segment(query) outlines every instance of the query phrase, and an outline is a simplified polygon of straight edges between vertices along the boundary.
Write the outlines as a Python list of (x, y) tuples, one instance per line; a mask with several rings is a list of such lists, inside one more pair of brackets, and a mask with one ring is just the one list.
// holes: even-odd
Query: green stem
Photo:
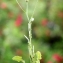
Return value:
[(29, 51), (30, 63), (33, 63), (33, 59), (32, 61), (33, 57), (32, 51), (33, 52), (31, 41), (32, 37), (31, 28), (32, 21), (29, 19), (28, 12), (28, 2), (26, 2), (27, 6), (26, 11), (26, 15), (29, 23), (28, 24), (28, 25), (29, 37), (28, 47)]
[(33, 17), (35, 10), (37, 6), (38, 0), (37, 0), (33, 11), (31, 18)]
[(17, 0), (16, 1), (17, 3), (23, 12), (26, 13), (22, 7)]
[(26, 2), (27, 7), (26, 8), (26, 15), (29, 22), (28, 10), (28, 2)]
[[(37, 3), (36, 4), (34, 10), (30, 19), (29, 20), (28, 11), (28, 2), (26, 2), (27, 5), (26, 10), (26, 14), (28, 21), (28, 28), (29, 36), (28, 45), (29, 55), (30, 59), (30, 63), (35, 63), (33, 56), (34, 58), (34, 47), (31, 42), (32, 42), (32, 36), (31, 29), (32, 31), (31, 26), (33, 19), (32, 21), (33, 15), (34, 14)], [(37, 1), (38, 3), (38, 0)]]

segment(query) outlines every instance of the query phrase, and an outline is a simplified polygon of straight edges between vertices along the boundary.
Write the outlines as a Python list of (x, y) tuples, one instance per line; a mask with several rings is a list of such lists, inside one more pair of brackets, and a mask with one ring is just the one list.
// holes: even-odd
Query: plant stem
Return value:
[(26, 2), (26, 7), (27, 5), (26, 10), (26, 15), (29, 22), (28, 10), (28, 2)]
[(28, 21), (28, 30), (29, 34), (29, 38), (28, 42), (29, 40), (28, 45), (29, 55), (30, 59), (30, 63), (33, 63), (33, 59), (32, 61), (33, 57), (33, 53), (32, 55), (33, 51), (33, 49), (31, 41), (32, 38), (31, 27), (32, 22), (30, 18), (29, 20), (28, 11), (28, 2), (26, 2), (27, 6), (26, 10), (26, 14)]
[(31, 17), (33, 17), (35, 10), (37, 6), (38, 0), (37, 0), (35, 6)]
[[(26, 39), (28, 40), (28, 50), (29, 50), (30, 63), (40, 63), (40, 61), (39, 60), (36, 60), (38, 58), (34, 59), (34, 55), (36, 54), (34, 53), (34, 46), (32, 45), (32, 42), (31, 39), (32, 39), (32, 33), (31, 33), (31, 30), (32, 30), (31, 25), (32, 25), (32, 21), (34, 21), (33, 15), (34, 15), (34, 13), (37, 5), (38, 0), (37, 1), (35, 5), (35, 7), (33, 12), (31, 18), (29, 19), (29, 15), (28, 15), (28, 2), (29, 2), (29, 0), (26, 0), (26, 12), (23, 10), (23, 8), (20, 6), (19, 2), (16, 0), (17, 3), (17, 2), (21, 9), (24, 11), (27, 17), (28, 20), (28, 32), (29, 32), (29, 38), (26, 35), (24, 35)], [(25, 63), (25, 61), (24, 60), (22, 60), (23, 63)], [(39, 57), (39, 56), (38, 56)], [(40, 59), (40, 58), (39, 58)]]
[[(29, 20), (28, 11), (28, 2), (26, 2), (27, 5), (26, 10), (26, 14), (28, 21), (28, 29), (29, 35), (29, 39), (25, 36), (27, 38), (28, 42), (28, 49), (29, 51), (30, 63), (35, 63), (33, 56), (34, 58), (34, 46), (32, 44), (32, 39), (31, 41), (32, 37), (31, 29), (32, 31), (31, 27), (33, 19), (31, 18), (33, 18), (33, 14), (34, 14), (37, 3), (36, 4), (34, 10), (30, 19)], [(38, 0), (37, 1), (38, 3)]]
[(17, 3), (23, 12), (25, 13), (24, 9), (22, 7), (17, 0), (16, 1)]

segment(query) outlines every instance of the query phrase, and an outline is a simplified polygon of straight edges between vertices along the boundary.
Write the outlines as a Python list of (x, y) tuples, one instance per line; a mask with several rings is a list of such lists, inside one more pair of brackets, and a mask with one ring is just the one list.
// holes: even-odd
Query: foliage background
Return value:
[[(32, 39), (32, 43), (33, 43), (35, 47), (35, 51), (39, 50), (40, 52), (41, 50), (42, 56), (43, 60), (42, 58), (41, 63), (50, 63), (54, 62), (59, 63), (63, 63), (63, 0), (39, 0), (35, 11), (34, 16), (35, 20), (32, 25), (32, 34), (33, 38)], [(16, 0), (0, 0), (0, 63), (18, 63), (12, 60), (12, 58), (13, 56), (18, 55), (23, 56), (23, 60), (24, 58), (26, 62), (29, 63), (29, 58), (27, 46), (28, 45), (27, 42), (26, 38), (23, 36), (26, 35), (28, 36), (27, 24), (28, 22), (25, 14), (20, 8), (16, 2)], [(29, 5), (29, 16), (30, 18), (34, 9), (35, 3), (36, 5), (36, 0), (30, 0)], [(25, 11), (26, 11), (26, 4), (25, 0), (18, 0), (19, 4), (22, 6)], [(62, 59), (61, 60), (61, 61), (58, 60)]]

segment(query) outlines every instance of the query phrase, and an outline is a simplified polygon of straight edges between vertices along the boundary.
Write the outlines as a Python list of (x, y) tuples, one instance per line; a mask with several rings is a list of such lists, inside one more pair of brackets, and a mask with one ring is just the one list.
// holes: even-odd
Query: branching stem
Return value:
[[(24, 34), (25, 37), (28, 41), (28, 47), (30, 60), (30, 63), (35, 63), (33, 56), (34, 56), (34, 47), (31, 42), (32, 36), (31, 29), (32, 31), (31, 26), (33, 20), (34, 22), (34, 20), (33, 16), (37, 5), (38, 0), (36, 2), (35, 7), (32, 14), (30, 19), (29, 20), (28, 9), (28, 2), (30, 1), (26, 1), (26, 12), (25, 12), (18, 2), (17, 0), (16, 1), (21, 9), (24, 11), (27, 17), (28, 21), (28, 26), (29, 38), (25, 35)], [(24, 60), (23, 63), (25, 63)]]

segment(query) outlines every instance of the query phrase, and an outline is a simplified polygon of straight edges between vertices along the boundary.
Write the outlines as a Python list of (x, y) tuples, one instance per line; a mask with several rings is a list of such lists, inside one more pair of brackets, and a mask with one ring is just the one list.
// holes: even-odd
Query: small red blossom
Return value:
[(47, 19), (43, 19), (41, 22), (42, 25), (45, 26), (47, 25), (48, 21)]
[(58, 62), (62, 62), (62, 57), (60, 55), (56, 54), (54, 54), (53, 57), (53, 59), (57, 61)]
[(2, 9), (6, 9), (7, 7), (7, 5), (4, 1), (2, 4), (1, 2), (1, 7)]
[(15, 22), (15, 26), (19, 27), (22, 23), (22, 16), (20, 15), (19, 14)]

